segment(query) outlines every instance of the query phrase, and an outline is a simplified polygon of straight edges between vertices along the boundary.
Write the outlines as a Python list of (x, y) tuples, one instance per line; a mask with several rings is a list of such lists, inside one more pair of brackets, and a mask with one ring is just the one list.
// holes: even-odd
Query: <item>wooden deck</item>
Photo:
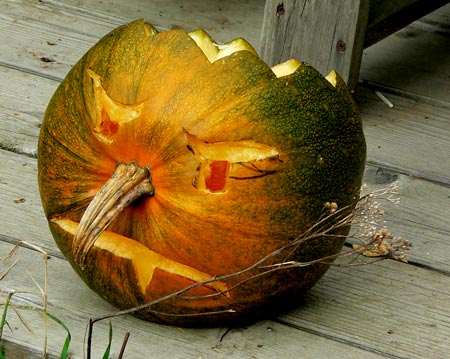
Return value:
[[(371, 189), (382, 187), (396, 180), (400, 183), (400, 206), (386, 208), (386, 217), (391, 230), (413, 243), (408, 264), (390, 260), (371, 265), (351, 268), (332, 268), (293, 311), (246, 327), (205, 329), (184, 329), (147, 323), (132, 317), (113, 318), (113, 357), (117, 357), (125, 332), (131, 331), (124, 358), (421, 358), (450, 358), (450, 12), (450, 4), (446, 6), (364, 51), (360, 78), (363, 82), (355, 94), (363, 116), (368, 148), (366, 181)], [(87, 318), (111, 312), (113, 308), (88, 289), (74, 273), (53, 242), (41, 207), (37, 185), (36, 148), (39, 129), (47, 103), (58, 85), (70, 68), (98, 39), (116, 26), (141, 17), (163, 29), (181, 27), (190, 30), (203, 27), (219, 42), (243, 35), (258, 48), (265, 1), (159, 1), (21, 0), (1, 0), (0, 8), (0, 258), (4, 258), (17, 242), (27, 241), (49, 252), (48, 310), (68, 326), (72, 337), (70, 348), (71, 358), (83, 358)], [(38, 289), (31, 276), (42, 286), (44, 277), (42, 254), (23, 247), (8, 264), (1, 263), (0, 276), (16, 258), (19, 262), (0, 281), (2, 296), (15, 289), (14, 303), (22, 319), (10, 308), (3, 334), (6, 358), (39, 358), (43, 345), (43, 320), (40, 312), (20, 309), (21, 305), (37, 308), (41, 305)], [(58, 324), (48, 321), (48, 353), (58, 358), (66, 335)], [(106, 320), (96, 327), (92, 358), (100, 358), (107, 345), (109, 325)], [(391, 109), (374, 94), (374, 90), (380, 90), (394, 105)], [(33, 329), (31, 334), (22, 320)]]

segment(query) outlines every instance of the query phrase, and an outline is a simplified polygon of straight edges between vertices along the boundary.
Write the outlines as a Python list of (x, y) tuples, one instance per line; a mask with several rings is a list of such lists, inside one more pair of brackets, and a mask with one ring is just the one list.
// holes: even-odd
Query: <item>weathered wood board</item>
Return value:
[[(426, 97), (429, 102), (443, 106), (448, 106), (450, 95), (450, 80), (448, 66), (450, 59), (450, 30), (444, 29), (437, 25), (432, 26), (430, 17), (426, 17), (420, 22), (414, 24), (392, 35), (380, 42), (364, 50), (360, 75), (360, 79), (401, 91), (407, 90), (409, 96), (418, 95)], [(442, 13), (447, 13), (446, 21), (447, 25), (450, 20), (450, 4), (442, 9)]]
[(300, 328), (308, 328), (316, 332), (330, 334), (345, 342), (351, 342), (362, 347), (369, 345), (375, 351), (398, 358), (445, 358), (448, 354), (450, 339), (447, 332), (449, 323), (448, 309), (449, 291), (447, 275), (400, 263), (389, 262), (351, 269), (345, 268), (329, 271), (322, 283), (327, 287), (318, 286), (310, 292), (304, 305), (281, 319)]
[[(141, 0), (130, 0), (125, 3), (95, 2), (90, 1), (66, 0), (56, 2), (17, 0), (4, 0), (0, 5), (0, 33), (8, 40), (0, 43), (2, 54), (1, 64), (23, 68), (29, 71), (60, 79), (65, 75), (70, 68), (99, 38), (118, 26), (138, 18), (143, 18), (161, 29), (184, 28), (189, 31), (201, 27), (207, 31), (219, 42), (225, 42), (238, 37), (245, 37), (256, 49), (260, 49), (262, 21), (265, 1), (255, 0), (245, 2), (227, 1), (225, 6), (222, 1), (198, 2), (170, 1), (161, 0), (149, 2), (144, 9)], [(445, 75), (445, 64), (448, 63), (449, 33), (447, 24), (450, 14), (450, 5), (446, 5), (436, 13), (429, 15), (364, 51), (360, 78), (377, 83), (402, 89), (414, 84), (413, 88), (414, 92), (448, 100), (448, 85), (450, 80)], [(433, 66), (430, 66), (430, 54), (440, 54), (432, 59)], [(54, 60), (54, 62), (42, 62), (42, 58)], [(222, 22), (216, 20), (221, 16), (225, 17)], [(394, 52), (393, 56), (382, 55)]]
[(389, 108), (372, 92), (361, 88), (357, 93), (357, 98), (363, 119), (365, 133), (368, 146), (368, 162), (394, 168), (401, 172), (443, 183), (448, 185), (450, 176), (450, 166), (446, 165), (446, 161), (450, 148), (448, 140), (450, 133), (448, 122), (450, 109), (445, 106), (427, 104), (425, 99), (410, 99), (390, 94), (384, 94), (393, 104), (394, 108)]

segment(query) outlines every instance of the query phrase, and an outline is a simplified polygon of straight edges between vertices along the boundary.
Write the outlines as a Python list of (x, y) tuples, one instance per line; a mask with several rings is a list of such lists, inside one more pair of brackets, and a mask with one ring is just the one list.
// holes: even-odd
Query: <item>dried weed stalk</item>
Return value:
[(361, 254), (367, 257), (388, 258), (405, 262), (409, 261), (407, 253), (411, 247), (411, 243), (407, 240), (394, 236), (387, 226), (384, 220), (384, 211), (381, 205), (388, 203), (397, 206), (399, 203), (398, 191), (399, 192), (398, 182), (395, 182), (387, 188), (377, 191), (371, 192), (362, 197), (355, 208), (352, 223), (352, 227), (355, 232), (348, 237), (353, 240), (352, 248), (356, 254)]
[[(44, 282), (42, 287), (25, 266), (21, 264), (21, 260), (17, 259), (0, 275), (0, 281), (4, 279), (16, 265), (21, 265), (22, 268), (28, 275), (39, 290), (39, 294), (42, 299), (42, 304), (40, 309), (42, 312), (43, 324), (42, 328), (43, 332), (43, 351), (42, 358), (45, 359), (47, 356), (48, 334), (47, 336), (48, 328), (48, 314), (47, 310), (48, 298), (48, 254), (40, 247), (25, 241), (18, 242), (3, 260), (3, 263), (7, 265), (8, 263), (14, 256), (20, 247), (25, 247), (41, 253), (43, 257), (44, 275)], [(32, 333), (33, 331), (30, 325), (25, 321), (16, 307), (12, 302), (13, 295), (20, 293), (24, 293), (23, 291), (13, 290), (6, 295), (6, 297), (0, 328), (0, 341), (2, 340), (3, 328), (6, 323), (6, 317), (8, 308), (12, 308), (24, 326), (26, 327), (28, 331)]]
[[(214, 277), (208, 280), (196, 283), (178, 291), (145, 304), (132, 308), (112, 313), (96, 318), (91, 318), (88, 325), (87, 340), (87, 359), (91, 358), (91, 347), (94, 324), (102, 320), (136, 312), (142, 310), (147, 310), (159, 303), (178, 297), (195, 300), (206, 296), (192, 296), (188, 294), (192, 289), (218, 281), (225, 281), (231, 278), (235, 278), (259, 269), (257, 274), (243, 280), (227, 290), (228, 293), (248, 280), (263, 276), (275, 271), (308, 266), (318, 263), (325, 263), (343, 266), (363, 265), (387, 258), (408, 262), (407, 251), (411, 248), (411, 244), (406, 240), (394, 236), (386, 226), (383, 218), (384, 212), (381, 206), (383, 202), (397, 205), (399, 201), (398, 193), (399, 189), (397, 181), (387, 188), (369, 193), (360, 198), (353, 209), (349, 206), (339, 208), (335, 202), (325, 202), (323, 214), (315, 224), (291, 242), (268, 255), (252, 265), (238, 272)], [(289, 260), (291, 254), (300, 246), (308, 241), (320, 238), (343, 238), (337, 234), (340, 230), (352, 226), (352, 231), (349, 235), (345, 236), (352, 245), (352, 249), (345, 250), (337, 254), (305, 262), (301, 262)], [(208, 315), (235, 311), (231, 308), (223, 311), (194, 314), (187, 314), (188, 316), (199, 315)], [(274, 258), (279, 258), (281, 254), (285, 260), (275, 264), (267, 264)], [(347, 262), (334, 264), (336, 258), (348, 258)], [(356, 263), (355, 259), (362, 256), (372, 259)], [(222, 295), (227, 293), (221, 292), (208, 295), (208, 297)], [(172, 315), (171, 314), (152, 311), (156, 314)]]

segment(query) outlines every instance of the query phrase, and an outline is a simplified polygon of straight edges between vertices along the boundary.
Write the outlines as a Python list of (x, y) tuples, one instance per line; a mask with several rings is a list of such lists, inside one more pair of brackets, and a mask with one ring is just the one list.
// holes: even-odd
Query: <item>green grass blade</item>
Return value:
[(7, 323), (6, 318), (11, 299), (15, 292), (13, 291), (8, 294), (4, 307), (0, 323), (0, 340), (1, 342), (4, 327)]
[(71, 339), (70, 334), (68, 334), (66, 338), (60, 355), (60, 359), (68, 359), (69, 356), (68, 351)]
[(109, 359), (111, 347), (112, 342), (113, 334), (112, 324), (110, 320), (109, 333), (109, 342), (104, 354), (102, 358), (103, 359)]
[(58, 324), (62, 327), (64, 328), (67, 333), (67, 334), (62, 350), (60, 355), (60, 359), (68, 359), (69, 355), (68, 351), (71, 340), (71, 336), (69, 328), (58, 318), (48, 312), (47, 311), (47, 316)]

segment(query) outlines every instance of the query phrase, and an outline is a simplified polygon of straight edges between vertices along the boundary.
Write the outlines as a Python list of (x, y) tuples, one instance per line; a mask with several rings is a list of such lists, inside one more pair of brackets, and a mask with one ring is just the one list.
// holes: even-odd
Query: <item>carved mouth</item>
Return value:
[[(210, 281), (213, 276), (191, 267), (170, 259), (148, 248), (135, 240), (110, 231), (105, 230), (97, 236), (96, 240), (92, 243), (92, 247), (108, 251), (114, 255), (131, 261), (134, 267), (139, 286), (142, 292), (145, 293), (153, 278), (154, 273), (156, 269), (191, 280), (195, 283), (209, 281), (205, 286), (211, 288), (217, 292), (229, 297), (228, 287), (226, 283), (218, 281)], [(62, 230), (74, 236), (80, 231), (80, 224), (68, 219), (52, 219), (52, 222), (59, 226)]]

